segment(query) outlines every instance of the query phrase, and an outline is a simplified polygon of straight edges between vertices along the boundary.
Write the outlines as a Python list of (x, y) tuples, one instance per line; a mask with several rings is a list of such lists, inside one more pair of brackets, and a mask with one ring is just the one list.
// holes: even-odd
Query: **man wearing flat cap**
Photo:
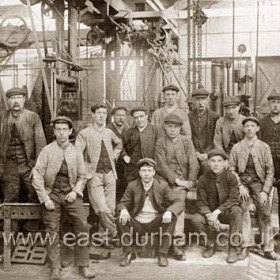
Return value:
[[(44, 147), (39, 156), (34, 169), (33, 180), (33, 186), (36, 191), (40, 202), (44, 205), (43, 212), (43, 221), (46, 227), (46, 231), (54, 242), (47, 242), (47, 251), (51, 269), (51, 273), (50, 280), (56, 280), (61, 279), (60, 270), (61, 268), (60, 263), (59, 230), (61, 215), (65, 213), (72, 222), (76, 237), (79, 245), (79, 235), (84, 234), (88, 235), (88, 229), (87, 218), (83, 206), (83, 193), (86, 182), (86, 175), (84, 162), (82, 152), (69, 141), (69, 136), (72, 134), (73, 124), (70, 118), (63, 116), (59, 116), (52, 121), (54, 134), (57, 140)], [(79, 268), (79, 273), (85, 278), (89, 279), (95, 276), (89, 270), (89, 255), (88, 246), (77, 246), (75, 249), (75, 263)]]
[(170, 84), (164, 87), (163, 87), (162, 91), (164, 95), (165, 105), (165, 107), (157, 109), (153, 114), (152, 117), (151, 123), (158, 126), (163, 128), (164, 126), (164, 120), (167, 115), (173, 113), (179, 116), (183, 121), (182, 129), (181, 133), (191, 139), (191, 130), (189, 120), (187, 113), (178, 107), (179, 92), (179, 88), (175, 85), (174, 84)]
[[(278, 201), (280, 201), (280, 94), (273, 91), (267, 99), (268, 99), (270, 111), (270, 114), (266, 116), (260, 120), (260, 124), (259, 139), (267, 143), (270, 147), (272, 155), (274, 165), (274, 169), (275, 173), (274, 174), (276, 181), (274, 185), (278, 190)], [(280, 217), (280, 203), (278, 203), (278, 217)], [(280, 226), (280, 218), (279, 220), (279, 228)]]
[[(117, 137), (121, 139), (124, 134), (128, 129), (129, 127), (126, 122), (127, 115), (128, 109), (124, 106), (118, 106), (111, 109), (111, 116), (113, 117), (112, 122), (107, 125), (107, 128), (112, 130), (115, 134)], [(118, 178), (117, 180), (116, 197), (117, 201), (119, 201), (123, 194), (127, 185), (124, 173), (124, 163), (123, 158), (119, 157), (116, 163), (116, 170)]]
[(192, 98), (195, 104), (195, 109), (189, 113), (189, 117), (192, 134), (192, 140), (196, 151), (196, 155), (199, 161), (200, 165), (200, 174), (209, 169), (208, 165), (207, 156), (207, 152), (214, 148), (214, 142), (213, 142), (215, 130), (216, 123), (219, 118), (219, 114), (213, 111), (208, 108), (209, 98), (209, 92), (203, 89), (196, 89), (192, 94)]
[[(156, 161), (158, 165), (157, 171), (160, 176), (166, 180), (174, 193), (177, 193), (185, 202), (186, 196), (186, 192), (191, 189), (197, 178), (199, 167), (192, 141), (185, 136), (180, 134), (181, 128), (183, 124), (183, 120), (176, 114), (170, 114), (164, 119), (165, 136), (158, 140), (156, 144)], [(181, 238), (184, 234), (184, 210), (178, 217), (174, 233), (174, 238)], [(181, 261), (185, 259), (184, 251), (179, 248), (184, 245), (178, 242), (176, 247), (174, 245), (174, 256)]]
[[(12, 88), (6, 92), (7, 102), (10, 109), (1, 112), (0, 117), (0, 174), (2, 182), (2, 186), (4, 197), (4, 203), (10, 203), (19, 202), (19, 196), (22, 182), (27, 191), (27, 202), (39, 202), (31, 182), (32, 170), (39, 154), (42, 149), (46, 144), (46, 140), (43, 130), (41, 121), (37, 113), (27, 110), (24, 106), (27, 94), (27, 90), (24, 86), (23, 88)], [(31, 227), (33, 223), (28, 222), (26, 225), (26, 230), (35, 230), (35, 227)], [(17, 232), (17, 225), (16, 221), (12, 221), (12, 230)]]
[(250, 240), (251, 235), (251, 223), (249, 209), (249, 198), (252, 198), (253, 202), (256, 206), (260, 231), (262, 238), (263, 249), (265, 258), (276, 260), (280, 259), (280, 256), (274, 252), (273, 229), (271, 223), (271, 206), (268, 197), (273, 185), (274, 173), (274, 169), (270, 146), (257, 138), (257, 133), (260, 128), (260, 123), (258, 119), (254, 117), (248, 117), (243, 119), (242, 123), (245, 136), (243, 140), (233, 146), (230, 154), (229, 165), (229, 170), (231, 170), (236, 177), (238, 182), (240, 195), (243, 202), (242, 207), (244, 211), (243, 220), (243, 238), (244, 240), (243, 249), (240, 254), (239, 259), (243, 259), (247, 257), (252, 240)]
[(75, 145), (80, 148), (83, 153), (86, 166), (87, 184), (88, 195), (92, 206), (99, 219), (99, 232), (102, 237), (104, 248), (113, 249), (116, 244), (117, 234), (117, 230), (115, 222), (116, 192), (116, 182), (117, 176), (115, 162), (118, 158), (122, 149), (122, 142), (110, 129), (106, 128), (107, 108), (106, 104), (102, 103), (97, 103), (91, 107), (93, 123), (78, 133), (76, 140)]
[(136, 255), (132, 247), (131, 241), (131, 237), (135, 236), (140, 243), (139, 235), (146, 238), (150, 237), (151, 241), (155, 243), (155, 237), (154, 233), (158, 233), (159, 246), (158, 255), (158, 262), (159, 266), (168, 266), (168, 261), (167, 256), (169, 248), (172, 243), (172, 235), (175, 226), (176, 218), (184, 209), (184, 201), (178, 197), (172, 195), (167, 183), (154, 177), (156, 172), (156, 162), (150, 158), (145, 158), (138, 161), (137, 166), (139, 174), (139, 179), (130, 182), (122, 198), (117, 207), (117, 223), (125, 255), (120, 264), (122, 266), (129, 266), (132, 260), (136, 259)]
[(240, 236), (241, 238), (243, 212), (239, 205), (239, 192), (237, 179), (235, 177), (231, 172), (227, 170), (226, 165), (227, 156), (223, 150), (217, 149), (213, 149), (208, 152), (208, 163), (211, 170), (208, 170), (199, 178), (197, 190), (197, 204), (198, 212), (193, 216), (192, 221), (195, 228), (201, 233), (207, 234), (207, 239), (206, 249), (202, 255), (205, 258), (210, 258), (215, 254), (218, 241), (218, 233), (222, 230), (223, 224), (230, 224), (229, 237), (229, 247), (227, 261), (229, 263), (234, 263), (238, 260), (237, 247), (240, 243)]
[(245, 117), (239, 113), (240, 105), (240, 101), (239, 97), (235, 96), (229, 96), (225, 98), (223, 103), (225, 112), (225, 116), (217, 120), (215, 131), (214, 140), (214, 144), (215, 148), (223, 149), (228, 156), (234, 144), (238, 142), (243, 139), (244, 135), (242, 121)]
[(164, 135), (164, 133), (161, 128), (153, 125), (148, 122), (148, 112), (147, 108), (143, 107), (136, 107), (131, 110), (131, 115), (134, 120), (135, 126), (130, 128), (126, 131), (122, 137), (123, 144), (123, 148), (121, 156), (125, 163), (125, 175), (127, 182), (135, 180), (139, 177), (137, 163), (140, 159), (148, 157), (154, 159), (155, 157), (155, 147), (156, 141)]

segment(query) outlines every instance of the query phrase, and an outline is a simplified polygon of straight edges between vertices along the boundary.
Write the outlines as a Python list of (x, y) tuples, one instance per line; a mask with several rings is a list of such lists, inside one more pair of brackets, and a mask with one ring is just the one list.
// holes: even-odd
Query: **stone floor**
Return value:
[[(205, 259), (201, 257), (201, 252), (204, 248), (194, 245), (186, 248), (187, 261), (178, 261), (169, 257), (169, 266), (164, 268), (157, 266), (157, 258), (138, 258), (131, 263), (131, 266), (125, 268), (118, 266), (122, 255), (122, 249), (115, 249), (111, 251), (111, 257), (105, 260), (91, 260), (90, 265), (91, 270), (95, 271), (96, 275), (95, 279), (114, 280), (193, 280), (200, 280), (204, 279), (211, 280), (248, 280), (248, 265), (250, 261), (250, 257), (244, 261), (240, 261), (231, 265), (226, 262), (227, 252), (226, 247), (221, 251), (216, 253), (211, 259)], [(12, 264), (12, 268), (10, 272), (4, 272), (2, 263), (0, 266), (0, 280), (20, 280), (24, 279), (33, 280), (45, 280), (49, 279), (49, 269), (48, 265), (34, 265)], [(72, 265), (62, 270), (63, 279), (82, 279), (77, 273), (76, 269)], [(278, 228), (278, 221), (277, 210), (278, 204), (276, 191), (274, 197), (274, 202), (272, 218), (273, 226)], [(92, 248), (93, 252), (103, 253), (105, 249), (100, 249)], [(280, 254), (280, 243), (276, 244), (276, 251)]]
[[(180, 280), (199, 280), (203, 279), (212, 280), (222, 279), (233, 280), (247, 280), (247, 274), (248, 260), (238, 262), (232, 265), (227, 264), (226, 260), (227, 252), (218, 252), (210, 259), (203, 259), (200, 254), (202, 249), (198, 247), (191, 247), (186, 250), (187, 260), (182, 262), (169, 258), (169, 266), (164, 268), (157, 266), (157, 258), (138, 258), (130, 264), (132, 265), (124, 268), (119, 266), (119, 262), (122, 255), (121, 249), (112, 250), (111, 254), (111, 258), (105, 260), (91, 261), (90, 267), (92, 271), (96, 271), (96, 279), (129, 280), (169, 280), (173, 279)], [(4, 272), (0, 264), (0, 279), (9, 280), (19, 280), (23, 278), (30, 280), (36, 279), (41, 280), (47, 280), (49, 276), (49, 269), (48, 265), (41, 266), (31, 265), (12, 264), (12, 270), (9, 272)], [(63, 279), (82, 279), (77, 273), (76, 269), (71, 266), (62, 270)]]

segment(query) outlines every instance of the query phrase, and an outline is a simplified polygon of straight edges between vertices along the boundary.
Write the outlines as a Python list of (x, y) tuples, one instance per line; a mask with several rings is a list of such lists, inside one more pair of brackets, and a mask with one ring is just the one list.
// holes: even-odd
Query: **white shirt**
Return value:
[[(158, 212), (153, 206), (149, 197), (150, 196), (146, 196), (146, 198), (142, 209), (139, 213), (135, 218), (138, 222), (143, 223), (149, 223), (154, 220), (157, 216)], [(146, 193), (147, 192), (148, 192), (152, 186), (153, 185), (153, 181), (152, 180), (149, 184), (142, 182), (143, 187)]]

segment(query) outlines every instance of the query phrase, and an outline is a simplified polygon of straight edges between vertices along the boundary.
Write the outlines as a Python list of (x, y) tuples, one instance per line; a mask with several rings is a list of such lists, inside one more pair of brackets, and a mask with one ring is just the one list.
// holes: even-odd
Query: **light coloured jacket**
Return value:
[[(108, 154), (112, 168), (113, 174), (117, 180), (117, 175), (115, 165), (115, 160), (117, 160), (123, 147), (121, 139), (120, 139), (114, 134), (112, 130), (104, 127), (102, 131), (98, 131), (93, 125), (89, 125), (88, 127), (80, 131), (76, 139), (75, 145), (84, 153), (84, 157), (86, 169), (86, 175), (88, 180), (95, 176), (96, 170), (99, 160), (101, 152), (101, 144), (103, 139), (104, 144)], [(114, 148), (112, 147), (114, 142)]]
[[(199, 170), (199, 165), (195, 154), (195, 150), (192, 141), (187, 138), (187, 137), (179, 134), (175, 143), (167, 136), (162, 137), (157, 141), (155, 151), (156, 149), (155, 157), (157, 164), (157, 171), (161, 177), (167, 180), (172, 187), (174, 187), (176, 178), (179, 178), (175, 171), (171, 169), (169, 165), (173, 157), (175, 156), (183, 173), (184, 180), (192, 181), (194, 182), (197, 178)], [(175, 149), (175, 155), (173, 152)]]
[(215, 148), (218, 148), (224, 150), (227, 148), (230, 142), (230, 137), (233, 130), (237, 140), (239, 141), (243, 139), (244, 135), (242, 121), (246, 117), (240, 114), (239, 114), (237, 119), (232, 120), (230, 119), (226, 116), (222, 117), (217, 120), (216, 125), (214, 137), (214, 144)]
[(249, 144), (249, 141), (245, 139), (234, 145), (231, 151), (229, 161), (229, 169), (234, 172), (240, 184), (242, 184), (238, 175), (244, 172), (248, 161), (249, 155), (251, 153), (257, 175), (263, 184), (263, 189), (266, 193), (270, 192), (273, 184), (274, 174), (274, 169), (272, 157), (269, 145), (260, 140), (256, 138), (253, 142), (253, 144)]
[(85, 187), (86, 181), (85, 167), (82, 153), (79, 149), (70, 143), (68, 147), (65, 149), (60, 148), (56, 141), (55, 141), (44, 147), (39, 156), (33, 172), (33, 181), (32, 183), (40, 202), (43, 203), (49, 199), (49, 195), (52, 191), (54, 182), (59, 171), (61, 167), (62, 161), (65, 159), (67, 165), (69, 176), (69, 181), (71, 189), (81, 196), (83, 196), (83, 191)]

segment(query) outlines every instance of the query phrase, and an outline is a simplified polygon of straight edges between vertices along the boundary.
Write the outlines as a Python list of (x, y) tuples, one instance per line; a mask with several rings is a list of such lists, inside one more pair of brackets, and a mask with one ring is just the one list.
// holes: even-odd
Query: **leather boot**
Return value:
[(280, 258), (280, 256), (276, 253), (273, 251), (269, 252), (264, 252), (264, 257), (271, 260), (279, 260)]
[(79, 273), (83, 278), (87, 279), (91, 279), (95, 277), (95, 273), (91, 272), (89, 269), (89, 267), (79, 267)]
[(244, 247), (244, 249), (243, 247), (241, 251), (238, 255), (238, 260), (244, 260), (248, 257), (249, 253), (249, 249), (248, 247)]
[(227, 260), (228, 263), (234, 263), (238, 261), (238, 257), (236, 249), (236, 247), (234, 247), (230, 246), (229, 248)]
[(214, 244), (212, 246), (205, 248), (207, 249), (203, 252), (202, 257), (206, 258), (210, 258), (215, 254), (216, 250), (216, 248)]
[(50, 276), (50, 280), (61, 280), (61, 272), (59, 268), (54, 268), (56, 269), (53, 269)]
[(181, 261), (185, 261), (186, 259), (186, 257), (184, 249), (182, 247), (174, 246), (173, 249), (173, 254), (174, 258)]
[(122, 260), (121, 259), (120, 266), (125, 267), (130, 265), (132, 260), (136, 259), (136, 256), (134, 252), (128, 252), (128, 254), (127, 252)]
[(168, 254), (158, 253), (158, 265), (162, 267), (164, 267), (168, 266), (168, 262), (167, 255)]

